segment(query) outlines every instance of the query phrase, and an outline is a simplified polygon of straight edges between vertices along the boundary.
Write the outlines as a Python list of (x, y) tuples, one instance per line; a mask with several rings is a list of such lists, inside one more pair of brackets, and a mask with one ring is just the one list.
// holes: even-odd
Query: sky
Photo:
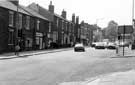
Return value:
[(50, 1), (52, 1), (52, 3), (55, 7), (55, 13), (61, 15), (62, 10), (65, 9), (63, 10), (67, 11), (67, 19), (70, 20), (71, 20), (72, 15), (74, 12), (76, 16), (79, 16), (79, 21), (82, 22), (80, 21), (84, 20), (84, 22), (91, 24), (96, 24), (102, 28), (107, 27), (109, 21), (113, 20), (119, 24), (117, 25), (131, 25), (132, 23), (132, 0), (21, 0), (19, 2), (19, 4), (26, 6), (34, 2), (38, 4), (47, 9), (48, 9), (48, 4), (49, 6)]

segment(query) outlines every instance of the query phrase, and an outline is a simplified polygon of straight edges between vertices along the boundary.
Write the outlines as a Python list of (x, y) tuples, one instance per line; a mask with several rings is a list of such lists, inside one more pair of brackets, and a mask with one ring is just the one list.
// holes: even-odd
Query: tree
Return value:
[(109, 39), (111, 41), (115, 41), (115, 40), (117, 37), (117, 31), (118, 25), (115, 21), (111, 20), (108, 24), (107, 28), (103, 29), (105, 30), (105, 37)]

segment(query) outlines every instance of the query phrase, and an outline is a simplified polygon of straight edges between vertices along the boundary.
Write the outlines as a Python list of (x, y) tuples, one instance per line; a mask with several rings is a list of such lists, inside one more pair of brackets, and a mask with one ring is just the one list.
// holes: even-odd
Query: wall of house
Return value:
[(8, 17), (7, 18), (8, 15), (8, 11), (2, 8), (0, 8), (0, 51), (1, 53), (7, 51), (8, 51), (8, 21), (7, 23)]

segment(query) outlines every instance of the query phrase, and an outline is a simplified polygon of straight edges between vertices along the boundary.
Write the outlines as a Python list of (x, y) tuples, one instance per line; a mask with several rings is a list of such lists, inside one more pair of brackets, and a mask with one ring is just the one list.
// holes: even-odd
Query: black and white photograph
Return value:
[(0, 85), (135, 85), (135, 0), (0, 0)]

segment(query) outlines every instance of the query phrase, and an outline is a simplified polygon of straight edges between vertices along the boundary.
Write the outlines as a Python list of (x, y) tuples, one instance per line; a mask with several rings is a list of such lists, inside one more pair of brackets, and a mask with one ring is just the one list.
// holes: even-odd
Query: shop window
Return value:
[(36, 45), (39, 45), (40, 44), (39, 37), (36, 37)]
[(32, 47), (32, 39), (30, 38), (26, 38), (25, 45), (25, 47)]
[(13, 11), (9, 11), (9, 26), (13, 26), (14, 22), (14, 12)]

